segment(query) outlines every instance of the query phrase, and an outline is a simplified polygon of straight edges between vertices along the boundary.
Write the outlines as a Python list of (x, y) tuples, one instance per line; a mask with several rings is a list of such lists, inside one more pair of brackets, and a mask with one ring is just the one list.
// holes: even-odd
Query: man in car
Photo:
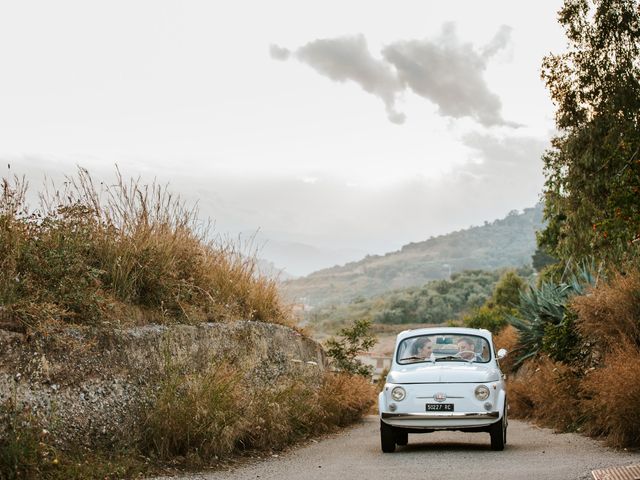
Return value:
[(471, 338), (467, 337), (460, 337), (457, 342), (458, 356), (466, 360), (473, 361), (482, 361), (482, 357), (475, 353), (475, 342)]

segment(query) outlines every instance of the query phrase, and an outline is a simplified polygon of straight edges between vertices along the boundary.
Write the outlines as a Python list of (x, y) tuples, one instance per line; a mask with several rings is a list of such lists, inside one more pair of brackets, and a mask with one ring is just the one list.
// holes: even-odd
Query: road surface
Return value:
[(547, 480), (592, 479), (591, 470), (640, 463), (640, 452), (618, 451), (604, 447), (602, 443), (576, 434), (554, 434), (551, 430), (538, 428), (528, 423), (515, 420), (509, 420), (507, 447), (501, 452), (490, 451), (489, 433), (440, 432), (427, 434), (410, 434), (408, 445), (391, 454), (381, 454), (379, 442), (379, 419), (371, 415), (354, 427), (264, 459), (252, 460), (248, 463), (229, 469), (155, 479), (204, 480), (351, 480), (434, 479), (441, 480), (454, 479)]

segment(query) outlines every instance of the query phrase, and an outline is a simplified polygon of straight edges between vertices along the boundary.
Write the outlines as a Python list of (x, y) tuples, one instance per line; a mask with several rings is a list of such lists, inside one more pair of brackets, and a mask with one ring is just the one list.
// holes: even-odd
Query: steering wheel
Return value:
[[(459, 352), (455, 354), (455, 357), (461, 358), (465, 360), (469, 360), (470, 361), (476, 358), (476, 354), (475, 351), (467, 350), (462, 350), (464, 351), (459, 351)], [(472, 355), (471, 358), (467, 358), (463, 357), (463, 354), (467, 354), (468, 353)]]

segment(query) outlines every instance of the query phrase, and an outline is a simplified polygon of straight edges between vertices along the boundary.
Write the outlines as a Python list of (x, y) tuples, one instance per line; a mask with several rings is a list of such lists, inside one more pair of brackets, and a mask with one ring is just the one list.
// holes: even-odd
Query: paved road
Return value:
[(599, 442), (574, 434), (554, 434), (551, 430), (541, 429), (524, 422), (510, 420), (507, 447), (503, 452), (491, 452), (488, 433), (439, 432), (419, 435), (409, 434), (409, 445), (398, 448), (394, 454), (382, 454), (379, 446), (378, 417), (370, 416), (353, 428), (266, 459), (256, 460), (235, 469), (174, 477), (183, 480), (300, 480), (348, 480), (435, 479), (440, 480), (455, 479), (544, 480), (591, 479), (591, 470), (640, 463), (640, 452), (616, 451), (605, 447)]

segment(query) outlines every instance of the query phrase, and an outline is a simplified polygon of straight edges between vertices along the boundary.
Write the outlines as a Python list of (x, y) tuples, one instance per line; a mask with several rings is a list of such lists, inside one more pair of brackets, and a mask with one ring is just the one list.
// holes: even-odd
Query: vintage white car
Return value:
[(443, 327), (408, 330), (400, 333), (397, 337), (393, 360), (383, 389), (379, 396), (379, 406), (381, 447), (383, 452), (394, 452), (397, 445), (402, 446), (407, 445), (409, 433), (427, 433), (439, 430), (455, 430), (471, 432), (490, 432), (491, 450), (503, 450), (506, 443), (507, 425), (507, 403), (504, 379), (498, 361), (508, 353), (503, 348), (496, 353), (490, 332), (482, 329)]

